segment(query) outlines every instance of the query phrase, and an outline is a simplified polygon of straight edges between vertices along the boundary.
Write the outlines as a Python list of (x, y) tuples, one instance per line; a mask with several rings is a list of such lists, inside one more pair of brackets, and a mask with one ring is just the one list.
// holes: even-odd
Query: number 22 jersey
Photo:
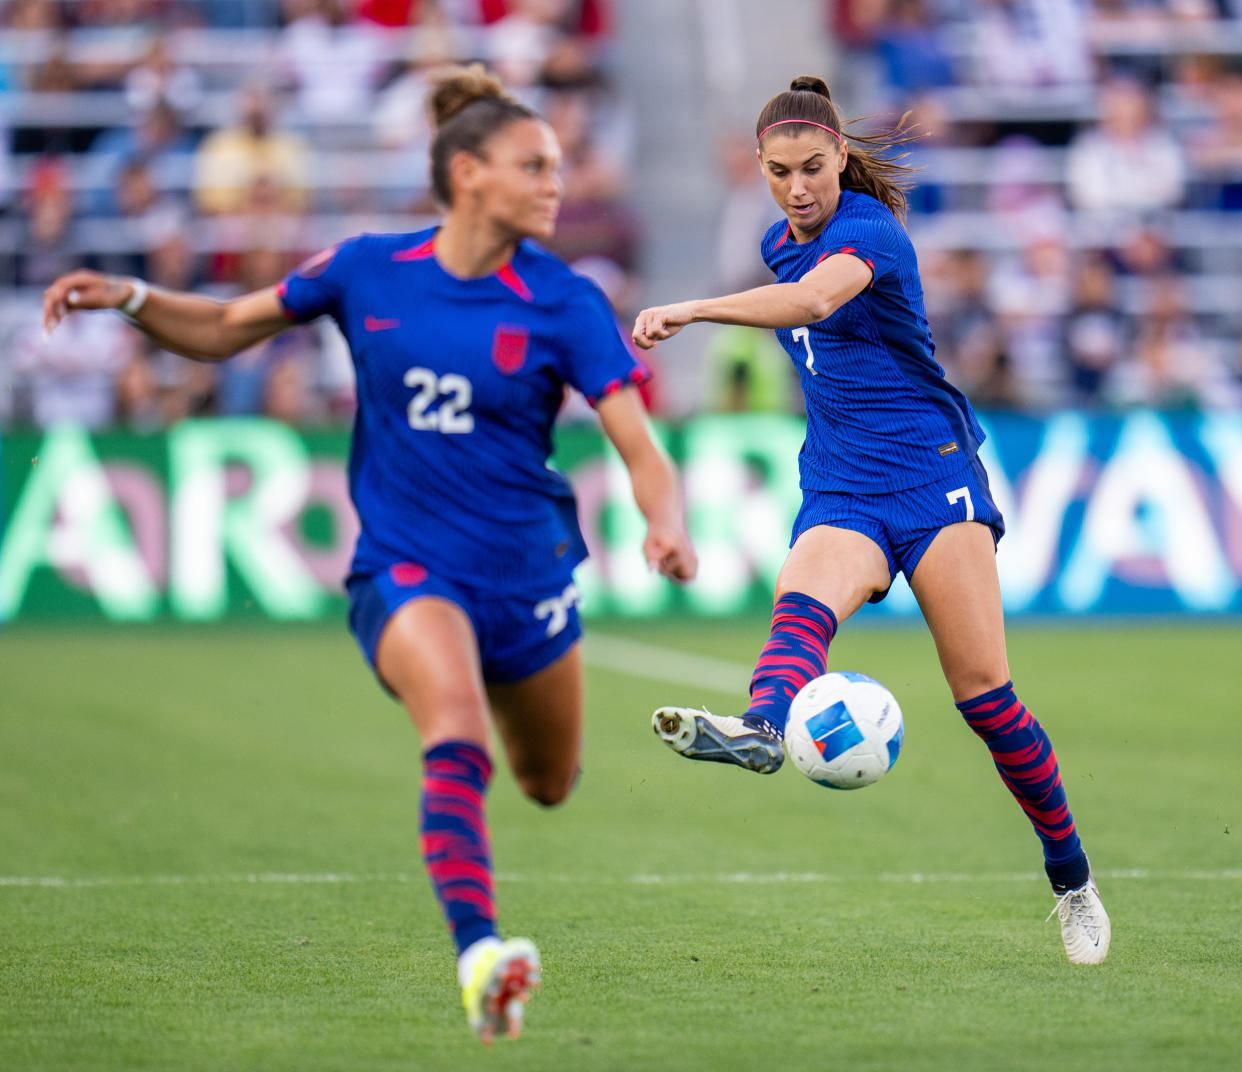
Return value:
[(521, 241), (511, 262), (493, 275), (460, 280), (443, 269), (434, 254), (435, 228), (408, 235), (362, 235), (308, 260), (277, 288), (289, 317), (302, 323), (323, 314), (332, 315), (348, 342), (356, 372), (357, 402), (349, 469), (351, 494), (362, 525), (352, 565), (354, 574), (372, 574), (409, 560), (460, 583), (515, 593), (563, 584), (586, 554), (570, 483), (547, 463), (553, 448), (551, 430), (568, 384), (592, 402), (650, 375), (623, 343), (611, 308), (598, 288), (532, 242)]

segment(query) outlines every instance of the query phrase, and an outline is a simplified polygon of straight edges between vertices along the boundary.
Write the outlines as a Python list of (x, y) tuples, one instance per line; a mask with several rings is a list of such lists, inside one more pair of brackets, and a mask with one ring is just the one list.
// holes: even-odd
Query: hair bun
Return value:
[(815, 76), (799, 76), (790, 83), (790, 92), (811, 92), (831, 100), (829, 87), (824, 80)]
[(437, 129), (466, 108), (477, 101), (490, 98), (508, 99), (502, 83), (479, 62), (466, 66), (453, 67), (442, 71), (431, 79), (432, 87), (427, 99), (427, 106), (433, 125)]

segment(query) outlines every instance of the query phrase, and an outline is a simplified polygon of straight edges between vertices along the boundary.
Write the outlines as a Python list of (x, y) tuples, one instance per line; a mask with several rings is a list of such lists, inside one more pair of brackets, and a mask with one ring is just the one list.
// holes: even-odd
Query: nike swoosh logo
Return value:
[(371, 332), (395, 329), (399, 327), (400, 323), (399, 319), (393, 318), (377, 318), (371, 315), (367, 315), (364, 322), (365, 331)]

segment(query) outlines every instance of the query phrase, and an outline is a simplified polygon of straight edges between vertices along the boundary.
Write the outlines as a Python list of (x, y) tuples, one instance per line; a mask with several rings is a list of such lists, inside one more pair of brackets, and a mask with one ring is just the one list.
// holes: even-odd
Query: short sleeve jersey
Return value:
[(616, 318), (599, 288), (536, 245), (523, 240), (510, 263), (492, 276), (462, 280), (446, 272), (435, 257), (433, 229), (412, 234), (359, 236), (316, 256), (285, 278), (277, 290), (290, 318), (303, 322), (325, 314), (335, 318), (349, 345), (357, 375), (357, 408), (349, 467), (350, 491), (362, 525), (352, 571), (370, 575), (399, 562), (412, 561), (461, 583), (519, 594), (566, 582), (586, 553), (568, 480), (549, 465), (553, 424), (567, 384), (594, 402), (627, 384), (642, 382), (649, 374), (622, 341)]
[(769, 229), (762, 242), (762, 257), (781, 282), (795, 282), (828, 257), (842, 252), (862, 259), (874, 272), (870, 286), (823, 321), (795, 329), (777, 329), (778, 339), (798, 367), (807, 407), (807, 436), (799, 458), (801, 487), (812, 490), (878, 493), (919, 486), (956, 473), (972, 462), (984, 435), (965, 396), (948, 382), (934, 355), (914, 249), (904, 228), (889, 209), (867, 194), (842, 190), (838, 208), (821, 233), (806, 244), (796, 243), (785, 220)]

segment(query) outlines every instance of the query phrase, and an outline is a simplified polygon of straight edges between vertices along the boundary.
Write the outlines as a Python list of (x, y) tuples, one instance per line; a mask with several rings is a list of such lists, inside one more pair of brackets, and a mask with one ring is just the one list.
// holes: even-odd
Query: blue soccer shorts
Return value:
[[(975, 456), (970, 466), (949, 478), (918, 487), (879, 494), (866, 494), (805, 490), (801, 509), (795, 520), (790, 546), (808, 529), (820, 525), (850, 529), (871, 538), (885, 554), (891, 579), (901, 572), (909, 580), (922, 557), (940, 530), (949, 525), (966, 521), (977, 521), (991, 528), (995, 544), (1005, 532), (1004, 520), (992, 497), (986, 471), (981, 461)], [(872, 596), (870, 602), (880, 602), (887, 594), (887, 589)]]
[(472, 588), (434, 575), (416, 563), (402, 561), (374, 575), (351, 575), (345, 583), (350, 602), (349, 625), (370, 666), (375, 669), (376, 650), (383, 628), (397, 610), (411, 600), (432, 596), (442, 598), (458, 606), (470, 620), (478, 643), (485, 682), (499, 684), (521, 681), (550, 665), (567, 652), (583, 633), (577, 608), (578, 592), (572, 581), (552, 591), (531, 596), (504, 594)]

